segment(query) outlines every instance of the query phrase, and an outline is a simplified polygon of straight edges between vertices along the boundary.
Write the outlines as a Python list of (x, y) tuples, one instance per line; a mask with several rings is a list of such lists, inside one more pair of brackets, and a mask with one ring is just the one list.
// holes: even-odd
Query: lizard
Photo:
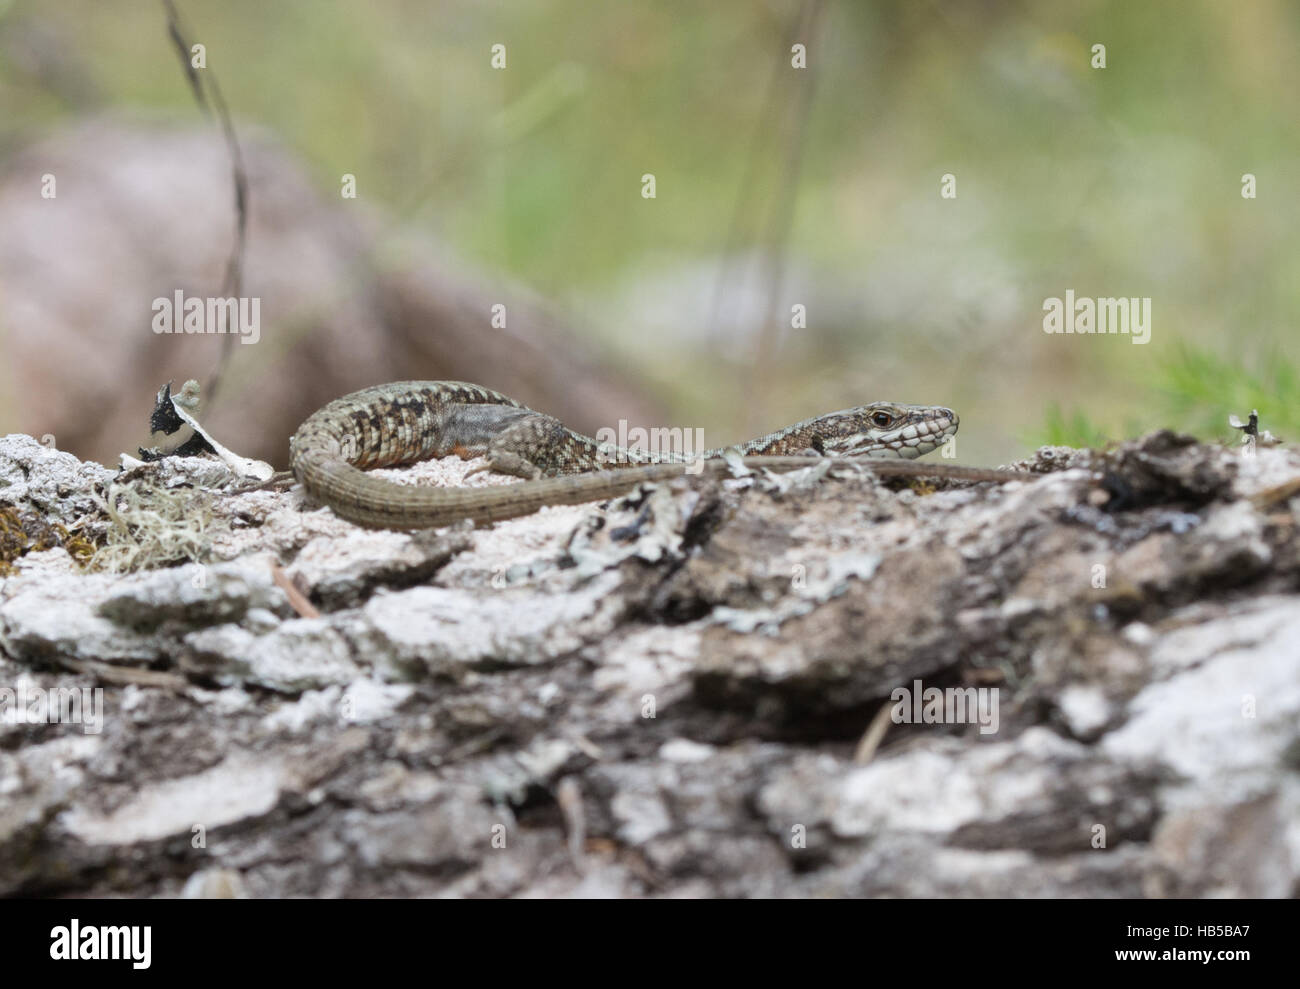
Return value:
[[(910, 462), (944, 444), (958, 430), (959, 416), (947, 407), (877, 402), (819, 416), (731, 447), (710, 449), (696, 459), (680, 453), (655, 454), (601, 443), (498, 392), (472, 383), (451, 381), (405, 381), (371, 387), (334, 400), (307, 418), (290, 440), (291, 472), (309, 495), (352, 523), (372, 528), (413, 529), (443, 526), (465, 519), (488, 523), (529, 514), (547, 506), (585, 503), (624, 494), (642, 483), (663, 481), (687, 473), (725, 474), (738, 456), (745, 467), (787, 471), (810, 466), (820, 457), (844, 459), (879, 475), (948, 478), (971, 481), (1007, 481), (1028, 476), (1016, 471)], [(481, 468), (522, 477), (524, 483), (488, 488), (448, 488), (402, 485), (363, 473), (368, 468), (397, 466), (451, 454), (488, 457)]]

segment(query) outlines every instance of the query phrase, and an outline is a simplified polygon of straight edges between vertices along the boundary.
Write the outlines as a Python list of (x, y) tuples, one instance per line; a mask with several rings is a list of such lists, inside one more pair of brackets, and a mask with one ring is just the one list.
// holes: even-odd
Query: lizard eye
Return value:
[(878, 411), (871, 416), (871, 420), (873, 424), (880, 428), (884, 428), (889, 426), (894, 419), (889, 413), (882, 411)]

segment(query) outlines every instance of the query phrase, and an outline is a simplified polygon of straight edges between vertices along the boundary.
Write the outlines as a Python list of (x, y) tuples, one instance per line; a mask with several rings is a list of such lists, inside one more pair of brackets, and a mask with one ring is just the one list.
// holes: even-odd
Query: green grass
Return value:
[(1256, 367), (1248, 367), (1239, 360), (1219, 357), (1207, 351), (1185, 345), (1179, 348), (1174, 358), (1162, 366), (1160, 375), (1154, 384), (1169, 418), (1182, 430), (1206, 439), (1225, 439), (1237, 434), (1227, 423), (1227, 415), (1235, 414), (1244, 421), (1254, 408), (1260, 412), (1260, 430), (1267, 429), (1283, 439), (1295, 439), (1300, 433), (1300, 379), (1293, 364), (1280, 352), (1273, 351), (1252, 362)]
[(1051, 402), (1045, 412), (1043, 425), (1030, 437), (1031, 446), (1045, 445), (1079, 447), (1096, 447), (1105, 445), (1110, 438), (1105, 429), (1090, 420), (1082, 410), (1074, 409), (1068, 416), (1057, 402)]
[(1041, 424), (1027, 436), (1032, 445), (1102, 446), (1111, 441), (1133, 437), (1161, 426), (1193, 435), (1205, 442), (1234, 441), (1240, 436), (1227, 422), (1232, 413), (1244, 422), (1253, 410), (1259, 411), (1259, 430), (1268, 430), (1280, 439), (1294, 441), (1300, 434), (1300, 379), (1293, 364), (1280, 351), (1272, 351), (1248, 363), (1239, 358), (1225, 357), (1185, 343), (1177, 347), (1172, 357), (1159, 365), (1148, 387), (1149, 404), (1129, 417), (1121, 430), (1096, 421), (1080, 408), (1065, 409), (1055, 401), (1048, 405)]

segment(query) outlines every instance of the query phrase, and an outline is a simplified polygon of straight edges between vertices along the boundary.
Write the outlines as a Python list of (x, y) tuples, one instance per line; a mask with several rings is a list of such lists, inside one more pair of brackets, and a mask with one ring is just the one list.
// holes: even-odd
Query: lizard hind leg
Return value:
[(529, 411), (514, 418), (487, 441), (486, 448), (487, 465), (475, 469), (472, 473), (488, 470), (532, 480), (542, 477), (583, 472), (599, 467), (594, 442), (569, 430), (557, 419), (546, 414)]

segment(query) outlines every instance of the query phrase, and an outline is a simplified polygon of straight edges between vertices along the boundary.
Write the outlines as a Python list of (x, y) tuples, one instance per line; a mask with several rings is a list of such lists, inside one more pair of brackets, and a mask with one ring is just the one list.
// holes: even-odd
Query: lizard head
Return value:
[(944, 407), (905, 405), (888, 402), (878, 402), (824, 416), (818, 422), (818, 430), (825, 453), (835, 456), (867, 456), (871, 457), (913, 459), (935, 450), (957, 431), (960, 417), (952, 410)]

